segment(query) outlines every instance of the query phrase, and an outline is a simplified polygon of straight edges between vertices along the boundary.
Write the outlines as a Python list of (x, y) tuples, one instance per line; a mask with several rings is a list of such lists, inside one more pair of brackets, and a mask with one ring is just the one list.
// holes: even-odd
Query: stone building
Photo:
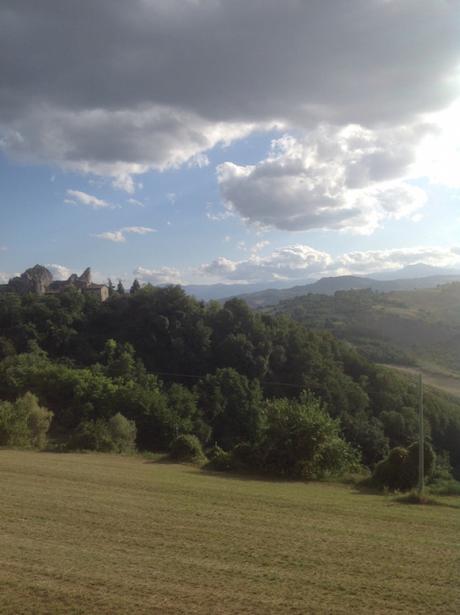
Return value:
[(32, 268), (28, 269), (20, 276), (14, 277), (5, 285), (0, 285), (0, 292), (15, 292), (19, 294), (35, 293), (40, 295), (47, 294), (57, 294), (65, 291), (66, 289), (73, 288), (85, 294), (91, 295), (95, 297), (100, 301), (105, 301), (109, 295), (109, 288), (104, 284), (96, 284), (92, 282), (91, 275), (91, 270), (89, 267), (79, 276), (73, 273), (67, 280), (59, 281), (54, 281), (51, 272), (41, 265), (36, 265)]

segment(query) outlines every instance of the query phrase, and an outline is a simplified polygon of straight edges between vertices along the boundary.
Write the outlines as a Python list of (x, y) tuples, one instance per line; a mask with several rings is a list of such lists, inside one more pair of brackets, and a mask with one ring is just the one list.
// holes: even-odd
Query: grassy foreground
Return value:
[(191, 467), (148, 462), (139, 457), (127, 458), (105, 455), (51, 454), (2, 450), (0, 454), (0, 614), (26, 614), (216, 613), (430, 613), (460, 613), (460, 498), (444, 498), (444, 506), (413, 506), (396, 503), (394, 499), (359, 493), (352, 488), (338, 485), (265, 482), (208, 474)]

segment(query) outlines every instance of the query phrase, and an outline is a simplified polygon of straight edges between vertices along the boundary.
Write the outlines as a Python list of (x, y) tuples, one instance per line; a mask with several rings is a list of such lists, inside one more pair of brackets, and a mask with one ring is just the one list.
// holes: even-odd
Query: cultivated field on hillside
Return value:
[(339, 292), (333, 296), (319, 295), (309, 295), (285, 301), (272, 308), (267, 308), (267, 312), (286, 313), (309, 328), (329, 330), (339, 337), (352, 343), (370, 359), (375, 362), (410, 365), (430, 364), (436, 369), (460, 373), (460, 283), (452, 283), (435, 288), (378, 293), (367, 290), (355, 290)]
[(415, 368), (406, 366), (397, 365), (383, 364), (383, 367), (399, 371), (412, 377), (416, 383), (419, 373), (422, 373), (424, 384), (428, 386), (442, 391), (448, 394), (456, 397), (460, 397), (460, 376), (457, 376), (447, 371), (443, 373), (440, 368), (431, 369), (422, 367)]
[(0, 455), (0, 614), (40, 614), (209, 613), (367, 613), (458, 613), (460, 609), (460, 498), (445, 498), (440, 506), (417, 506), (398, 503), (394, 498), (360, 493), (352, 487), (323, 483), (304, 484), (262, 481), (211, 474), (192, 467), (147, 461), (143, 458), (88, 454), (55, 454), (1, 450)]

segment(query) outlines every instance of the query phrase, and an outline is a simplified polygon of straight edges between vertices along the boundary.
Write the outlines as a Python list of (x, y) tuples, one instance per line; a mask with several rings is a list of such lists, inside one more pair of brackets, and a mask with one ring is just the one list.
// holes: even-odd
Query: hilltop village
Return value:
[(53, 280), (52, 274), (46, 267), (37, 264), (33, 267), (28, 269), (19, 276), (11, 278), (8, 283), (0, 286), (0, 292), (14, 292), (20, 294), (34, 293), (40, 295), (61, 293), (69, 288), (73, 288), (85, 294), (90, 294), (102, 302), (108, 298), (109, 294), (108, 286), (104, 284), (97, 284), (92, 282), (91, 271), (89, 267), (79, 276), (75, 273), (71, 274), (67, 280)]

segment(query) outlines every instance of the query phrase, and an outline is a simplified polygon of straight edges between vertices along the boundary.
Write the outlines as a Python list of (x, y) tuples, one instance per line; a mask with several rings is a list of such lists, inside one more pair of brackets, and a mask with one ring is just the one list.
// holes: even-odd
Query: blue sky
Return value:
[(0, 66), (5, 77), (0, 96), (0, 281), (37, 263), (48, 265), (57, 278), (91, 266), (96, 278), (187, 283), (296, 281), (346, 273), (365, 274), (421, 262), (443, 267), (460, 267), (460, 173), (460, 26), (455, 3), (352, 1), (346, 14), (320, 2), (226, 1), (146, 0), (80, 3), (77, 26), (72, 2), (64, 2), (58, 15), (51, 1), (43, 1), (38, 14), (32, 1), (19, 4), (6, 0), (0, 11), (0, 33), (7, 49)]

